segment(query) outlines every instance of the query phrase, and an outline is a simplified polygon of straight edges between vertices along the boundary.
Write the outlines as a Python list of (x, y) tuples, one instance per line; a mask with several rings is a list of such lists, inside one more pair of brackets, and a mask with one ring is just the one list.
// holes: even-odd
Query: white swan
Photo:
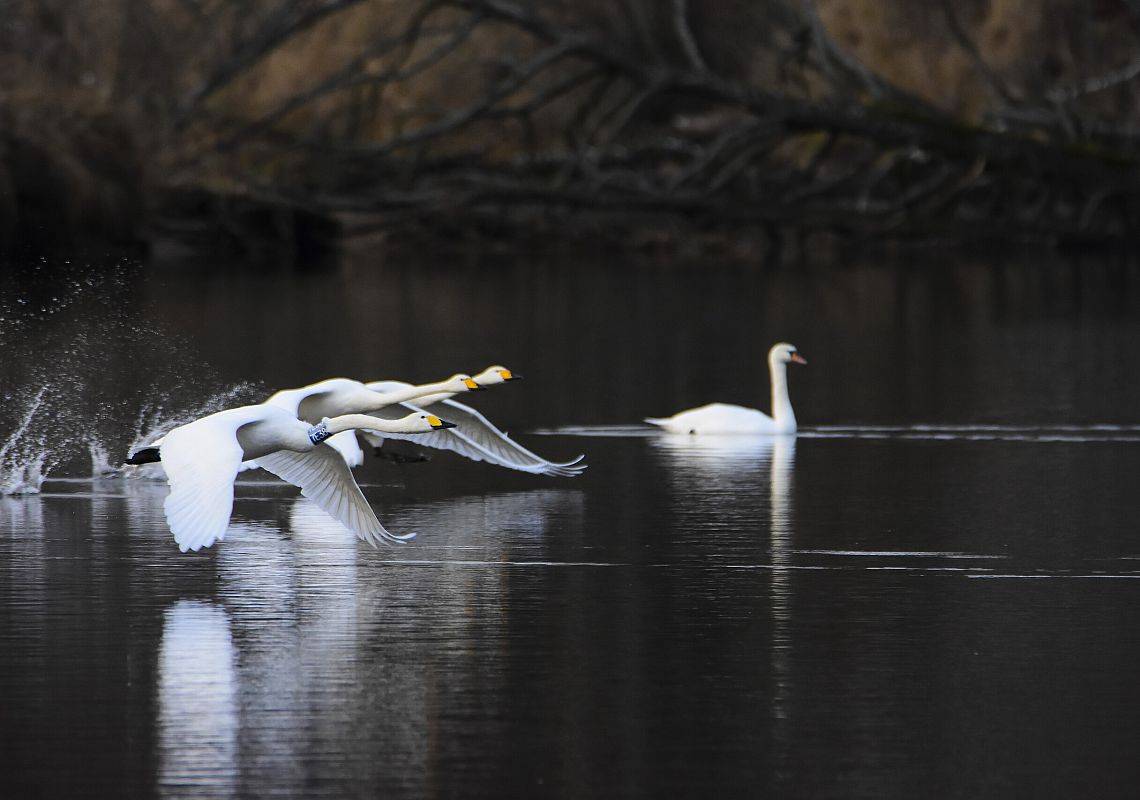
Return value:
[[(278, 391), (265, 401), (268, 405), (279, 407), (296, 417), (314, 424), (326, 417), (334, 417), (345, 414), (371, 414), (384, 408), (407, 400), (444, 393), (450, 396), (456, 393), (480, 390), (482, 386), (467, 374), (457, 374), (443, 381), (415, 386), (404, 384), (401, 389), (382, 393), (368, 388), (361, 382), (344, 378), (327, 379), (301, 388)], [(326, 443), (341, 453), (350, 468), (363, 464), (363, 453), (352, 430), (348, 430), (331, 437)], [(242, 470), (252, 469), (258, 466), (252, 459), (242, 464)]]
[(672, 433), (697, 434), (794, 434), (796, 430), (796, 421), (788, 393), (786, 367), (789, 362), (807, 365), (806, 361), (792, 344), (778, 343), (771, 348), (768, 355), (772, 398), (772, 417), (757, 410), (729, 404), (715, 403), (680, 412), (668, 418), (645, 418), (645, 422), (659, 426)]
[(258, 465), (297, 487), (320, 508), (374, 547), (380, 539), (397, 542), (410, 537), (398, 537), (385, 530), (368, 504), (341, 456), (323, 442), (337, 433), (358, 428), (408, 433), (425, 432), (452, 426), (430, 414), (411, 414), (399, 420), (386, 420), (359, 414), (342, 415), (311, 426), (277, 406), (262, 404), (220, 411), (171, 430), (157, 447), (149, 447), (132, 454), (126, 463), (138, 464), (162, 461), (171, 490), (163, 505), (168, 524), (181, 551), (195, 551), (225, 537), (234, 500), (234, 481), (243, 460), (257, 459)]
[[(401, 402), (402, 409), (437, 414), (444, 414), (456, 423), (456, 428), (413, 438), (416, 444), (439, 449), (449, 450), (470, 459), (534, 474), (563, 477), (577, 477), (588, 465), (581, 464), (584, 454), (568, 462), (553, 462), (543, 458), (517, 443), (474, 408), (451, 400), (455, 393), (441, 393), (418, 397), (416, 401)], [(520, 376), (501, 366), (491, 366), (473, 377), (478, 386), (485, 387), (519, 379)], [(409, 385), (396, 381), (379, 381), (366, 384), (369, 389), (388, 395), (400, 391)], [(362, 434), (368, 443), (379, 448), (387, 438), (401, 439), (412, 438), (401, 434), (376, 433), (367, 431)]]

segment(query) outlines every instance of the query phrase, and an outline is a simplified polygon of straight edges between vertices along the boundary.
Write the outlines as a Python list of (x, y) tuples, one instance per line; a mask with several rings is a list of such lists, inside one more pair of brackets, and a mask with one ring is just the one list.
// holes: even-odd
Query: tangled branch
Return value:
[[(638, 31), (606, 27), (565, 3), (498, 0), (420, 0), (397, 32), (376, 36), (339, 67), (252, 117), (238, 118), (213, 144), (216, 153), (230, 154), (247, 193), (323, 213), (370, 218), (369, 228), (389, 220), (524, 217), (563, 209), (581, 217), (663, 216), (703, 226), (756, 223), (867, 234), (914, 235), (941, 233), (1049, 235), (1127, 235), (1140, 190), (1137, 140), (1127, 131), (1086, 123), (1076, 134), (1059, 107), (1138, 76), (1135, 62), (1032, 105), (988, 66), (948, 2), (944, 6), (949, 28), (1000, 105), (988, 122), (967, 122), (898, 87), (845, 52), (831, 39), (811, 4), (771, 0), (773, 30), (765, 45), (779, 74), (761, 83), (718, 67), (715, 48), (702, 41), (687, 0), (673, 0), (664, 11), (637, 10), (638, 25), (656, 33), (653, 52), (637, 52)], [(209, 123), (209, 101), (281, 47), (362, 0), (326, 0), (322, 3), (285, 2), (190, 94), (183, 106)], [(467, 64), (462, 88), (396, 111), (390, 97), (413, 95), (426, 78), (456, 67)], [(367, 136), (337, 126), (350, 112), (373, 120)], [(357, 98), (367, 89), (371, 105), (362, 111)]]

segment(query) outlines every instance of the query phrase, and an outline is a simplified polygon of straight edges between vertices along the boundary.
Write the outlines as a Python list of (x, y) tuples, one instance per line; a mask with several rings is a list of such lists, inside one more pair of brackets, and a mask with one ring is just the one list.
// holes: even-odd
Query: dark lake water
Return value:
[[(319, 267), (266, 269), (201, 261), (8, 264), (0, 299), (0, 481), (38, 460), (48, 472), (39, 492), (0, 499), (0, 797), (1008, 797), (1135, 797), (1140, 783), (1140, 375), (1140, 268), (1127, 258), (1069, 259), (1035, 253), (998, 257), (919, 254), (888, 263), (852, 257), (826, 269), (505, 256), (391, 259), (365, 253)], [(357, 476), (389, 530), (418, 535), (409, 545), (372, 550), (265, 472), (242, 476), (227, 539), (198, 554), (180, 554), (162, 518), (163, 482), (92, 477), (92, 459), (115, 461), (147, 429), (170, 419), (336, 375), (428, 381), (502, 362), (527, 379), (480, 394), (471, 402), (544, 456), (586, 454), (591, 467), (580, 479), (535, 478), (437, 453), (427, 464), (369, 460)], [(776, 340), (792, 340), (811, 363), (791, 373), (791, 397), (803, 430), (797, 438), (709, 439), (652, 434), (637, 421), (715, 400), (768, 408), (765, 351)]]

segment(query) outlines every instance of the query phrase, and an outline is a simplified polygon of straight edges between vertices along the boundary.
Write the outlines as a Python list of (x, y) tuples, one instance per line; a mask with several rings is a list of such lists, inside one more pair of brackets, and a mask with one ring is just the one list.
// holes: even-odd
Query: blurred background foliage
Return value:
[(0, 0), (0, 242), (49, 243), (89, 236), (119, 241), (172, 237), (191, 244), (227, 242), (243, 249), (265, 239), (295, 246), (347, 236), (460, 234), (543, 240), (585, 231), (611, 242), (756, 230), (772, 240), (789, 231), (879, 237), (973, 236), (1095, 240), (1129, 237), (1137, 206), (1137, 101), (1140, 84), (1140, 4), (1123, 0), (539, 0), (100, 0)]

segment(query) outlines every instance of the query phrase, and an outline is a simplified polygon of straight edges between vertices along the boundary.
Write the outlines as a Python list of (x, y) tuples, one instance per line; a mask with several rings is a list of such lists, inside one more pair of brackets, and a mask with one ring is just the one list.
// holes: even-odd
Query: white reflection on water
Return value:
[(42, 498), (37, 495), (24, 495), (16, 497), (10, 497), (0, 496), (0, 529), (13, 538), (26, 536), (32, 532), (43, 532), (43, 507)]
[[(498, 552), (505, 536), (519, 533), (536, 544), (540, 543), (553, 519), (560, 516), (566, 520), (581, 518), (584, 500), (583, 492), (576, 490), (531, 490), (478, 496), (461, 497), (441, 502), (415, 506), (394, 517), (400, 528), (425, 532), (408, 551), (440, 549), (470, 549), (489, 548)], [(562, 537), (566, 537), (566, 528), (562, 526)]]
[(201, 601), (181, 600), (166, 609), (158, 664), (159, 792), (162, 797), (232, 797), (235, 793), (238, 746), (237, 679), (235, 672), (235, 654), (228, 614), (222, 608)]
[[(225, 541), (215, 545), (215, 557), (221, 583), (218, 594), (231, 612), (240, 654), (238, 697), (241, 710), (240, 738), (243, 774), (252, 775), (259, 791), (267, 796), (286, 793), (302, 779), (298, 741), (299, 732), (307, 723), (297, 619), (299, 595), (296, 543), (275, 524), (261, 523), (231, 523)], [(330, 526), (343, 536), (339, 524), (329, 518)], [(296, 501), (290, 505), (307, 505), (307, 501)]]
[(770, 612), (772, 623), (770, 654), (773, 685), (770, 707), (774, 728), (774, 740), (781, 744), (782, 757), (792, 736), (790, 715), (793, 699), (792, 653), (793, 643), (791, 632), (793, 592), (796, 570), (791, 568), (795, 553), (794, 476), (796, 440), (795, 436), (700, 436), (664, 434), (654, 438), (653, 443), (668, 456), (672, 480), (678, 484), (688, 484), (702, 491), (685, 493), (686, 502), (695, 502), (724, 517), (730, 525), (757, 521), (736, 518), (732, 509), (755, 509), (756, 505), (744, 502), (739, 492), (762, 490), (762, 481), (767, 478), (768, 511), (767, 528), (770, 552)]
[(770, 466), (769, 505), (769, 519), (771, 558), (775, 568), (771, 574), (771, 606), (772, 628), (771, 666), (773, 685), (771, 711), (773, 722), (773, 737), (778, 747), (777, 760), (785, 769), (790, 758), (790, 743), (792, 739), (793, 677), (792, 673), (793, 653), (792, 619), (793, 581), (797, 575), (796, 570), (778, 568), (788, 566), (793, 558), (795, 526), (794, 513), (794, 479), (795, 437), (776, 437)]
[[(504, 532), (526, 533), (525, 548), (542, 541), (552, 519), (580, 516), (582, 496), (576, 491), (532, 491), (485, 497), (467, 497), (407, 507), (391, 514), (393, 523), (421, 535), (412, 546), (377, 551), (365, 546), (307, 500), (282, 501), (276, 523), (234, 523), (225, 541), (213, 550), (220, 580), (218, 597), (230, 612), (238, 657), (235, 681), (242, 780), (266, 795), (285, 793), (303, 781), (344, 786), (383, 786), (393, 778), (391, 763), (399, 762), (400, 789), (422, 795), (441, 750), (451, 745), (440, 733), (441, 718), (453, 713), (452, 698), (474, 699), (502, 694), (508, 637), (505, 614), (512, 577), (507, 569), (491, 574), (452, 569), (425, 570), (394, 564), (385, 556), (414, 553), (431, 557), (452, 548), (502, 548)], [(382, 746), (385, 759), (366, 757)], [(440, 652), (440, 640), (452, 643)]]
[(778, 440), (792, 437), (754, 436), (703, 436), (663, 433), (650, 439), (651, 446), (667, 465), (671, 494), (678, 500), (677, 517), (703, 536), (723, 534), (721, 538), (726, 545), (763, 522), (758, 516), (764, 504), (762, 498), (770, 483), (773, 452)]

